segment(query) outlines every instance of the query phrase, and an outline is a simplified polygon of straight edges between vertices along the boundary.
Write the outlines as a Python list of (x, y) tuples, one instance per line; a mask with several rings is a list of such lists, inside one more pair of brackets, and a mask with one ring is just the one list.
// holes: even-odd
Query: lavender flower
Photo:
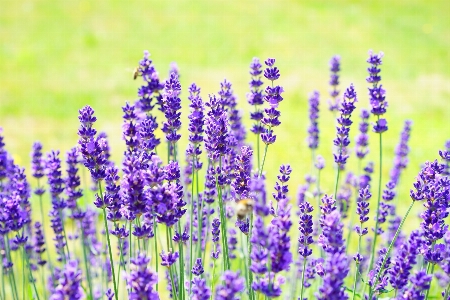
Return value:
[(331, 58), (331, 59), (329, 63), (331, 75), (330, 73), (330, 79), (329, 83), (332, 88), (331, 92), (330, 90), (330, 95), (333, 99), (328, 102), (329, 104), (329, 109), (332, 113), (339, 110), (339, 90), (337, 90), (339, 83), (340, 60), (340, 56), (336, 55)]
[(390, 181), (397, 185), (399, 181), (402, 170), (406, 168), (408, 164), (408, 154), (410, 150), (408, 143), (410, 136), (412, 121), (407, 120), (404, 124), (403, 131), (401, 132), (399, 144), (397, 146), (395, 150), (395, 155), (393, 166), (390, 173)]
[(179, 256), (178, 252), (170, 252), (164, 253), (164, 251), (160, 254), (161, 260), (161, 265), (170, 268), (170, 266), (174, 264), (178, 258)]
[(167, 121), (163, 123), (162, 131), (166, 134), (166, 138), (168, 142), (173, 144), (177, 142), (181, 137), (181, 135), (177, 133), (181, 126), (180, 115), (181, 117), (181, 112), (178, 111), (181, 109), (181, 100), (179, 97), (181, 90), (181, 86), (178, 77), (176, 73), (172, 72), (169, 79), (166, 81), (164, 90), (163, 99), (163, 104), (164, 108), (163, 111)]
[(127, 276), (127, 284), (131, 292), (129, 295), (129, 299), (134, 300), (148, 300), (159, 299), (159, 294), (155, 291), (153, 286), (158, 282), (158, 276), (149, 268), (150, 259), (145, 256), (147, 255), (140, 253), (136, 257), (131, 259), (130, 272)]
[(359, 159), (362, 159), (369, 153), (368, 142), (369, 137), (367, 133), (368, 133), (369, 124), (368, 121), (370, 114), (368, 110), (362, 109), (360, 117), (361, 117), (361, 121), (359, 125), (359, 129), (360, 133), (359, 134), (356, 138), (356, 143), (355, 150), (356, 154)]
[(410, 281), (412, 284), (409, 288), (404, 291), (398, 298), (398, 299), (405, 300), (422, 300), (426, 298), (423, 294), (423, 293), (430, 288), (430, 284), (432, 279), (432, 276), (427, 274), (425, 270), (421, 270), (417, 272), (416, 272), (413, 277), (411, 277)]
[(77, 210), (77, 200), (82, 197), (82, 190), (79, 188), (80, 184), (80, 178), (77, 173), (78, 173), (78, 166), (77, 168), (78, 160), (78, 155), (77, 148), (72, 148), (67, 154), (66, 162), (67, 164), (67, 173), (68, 175), (65, 181), (65, 188), (67, 196), (68, 196), (67, 201), (67, 207), (72, 210), (72, 216), (77, 216), (78, 211)]
[(40, 222), (36, 222), (34, 226), (35, 230), (34, 241), (34, 252), (36, 253), (37, 257), (37, 264), (43, 267), (46, 263), (46, 261), (42, 259), (42, 255), (45, 251), (45, 239), (41, 228), (41, 224)]
[(211, 292), (209, 288), (207, 287), (206, 280), (199, 277), (194, 277), (192, 281), (192, 300), (209, 300), (211, 296)]
[(223, 107), (218, 99), (214, 95), (210, 95), (209, 100), (210, 101), (205, 104), (210, 110), (207, 115), (205, 123), (206, 125), (206, 130), (205, 147), (208, 153), (208, 157), (213, 161), (217, 161), (221, 157), (229, 153), (230, 149), (228, 146), (229, 141), (229, 137), (228, 126), (229, 126), (227, 113), (224, 111)]
[(367, 227), (363, 227), (363, 224), (367, 222), (369, 219), (368, 215), (370, 210), (369, 205), (369, 201), (371, 197), (370, 188), (371, 187), (367, 186), (366, 187), (359, 190), (359, 195), (357, 201), (357, 207), (356, 212), (359, 216), (360, 226), (356, 226), (355, 230), (356, 230), (357, 234), (362, 237), (368, 233), (368, 229)]
[(235, 193), (239, 196), (239, 199), (249, 198), (250, 187), (249, 187), (251, 172), (251, 161), (253, 152), (248, 146), (243, 146), (241, 149), (241, 154), (236, 159), (234, 174), (235, 180), (231, 183)]
[(415, 191), (411, 191), (410, 195), (414, 201), (425, 200), (424, 206), (427, 208), (421, 215), (423, 222), (420, 224), (427, 247), (424, 257), (427, 262), (435, 263), (434, 257), (439, 254), (438, 248), (430, 247), (443, 237), (448, 228), (445, 224), (444, 220), (449, 214), (447, 210), (449, 206), (449, 194), (450, 182), (446, 177), (442, 176), (445, 166), (436, 161), (432, 162), (426, 162), (424, 167), (420, 172), (414, 185)]
[(265, 61), (266, 66), (267, 66), (264, 72), (264, 76), (272, 82), (272, 86), (267, 86), (265, 92), (264, 100), (270, 104), (270, 108), (264, 109), (265, 115), (261, 121), (262, 124), (266, 126), (265, 132), (261, 134), (262, 141), (267, 145), (274, 143), (277, 137), (273, 134), (272, 128), (280, 125), (281, 123), (279, 120), (280, 115), (280, 111), (277, 109), (279, 104), (283, 99), (281, 95), (285, 90), (280, 86), (274, 86), (273, 84), (280, 76), (278, 68), (274, 66), (275, 62), (275, 59), (270, 58)]
[(355, 102), (357, 102), (357, 96), (353, 85), (349, 86), (344, 94), (344, 98), (341, 104), (341, 114), (337, 121), (339, 125), (337, 128), (337, 137), (333, 140), (334, 145), (338, 148), (334, 156), (335, 161), (341, 169), (344, 167), (348, 158), (347, 147), (350, 143), (349, 137), (350, 127), (352, 123), (350, 119), (352, 113), (355, 108)]
[(313, 91), (315, 92), (312, 92), (309, 98), (309, 114), (310, 124), (308, 128), (308, 144), (309, 148), (313, 150), (318, 148), (319, 140), (319, 134), (318, 121), (317, 121), (319, 117), (319, 96), (320, 96), (318, 91)]
[(402, 290), (407, 285), (409, 276), (411, 271), (416, 263), (416, 258), (419, 253), (420, 239), (420, 235), (418, 231), (413, 231), (408, 241), (405, 241), (399, 248), (397, 256), (395, 257), (393, 265), (391, 269), (389, 269), (389, 282), (391, 283), (392, 287), (398, 290)]
[(215, 218), (212, 223), (212, 241), (214, 245), (211, 255), (212, 258), (214, 259), (218, 259), (220, 253), (219, 244), (220, 227), (220, 223), (219, 219)]
[(319, 265), (319, 269), (324, 269), (320, 272), (323, 279), (323, 283), (319, 290), (318, 299), (346, 299), (348, 298), (345, 292), (344, 280), (349, 271), (349, 263), (345, 253), (345, 242), (343, 238), (343, 225), (340, 219), (340, 214), (336, 209), (332, 209), (333, 205), (333, 201), (326, 196), (321, 200), (324, 204), (320, 209), (327, 214), (322, 215), (321, 225), (322, 229), (322, 233), (319, 237), (318, 243), (322, 246), (324, 250), (327, 254), (323, 265)]
[(298, 253), (305, 259), (312, 254), (312, 249), (307, 246), (311, 245), (314, 241), (312, 236), (313, 232), (313, 225), (312, 216), (310, 213), (314, 210), (312, 206), (309, 202), (305, 201), (299, 205), (300, 217), (299, 224), (300, 236), (298, 240), (299, 242), (299, 246)]
[(58, 281), (58, 285), (54, 289), (50, 297), (50, 300), (58, 300), (73, 299), (75, 300), (84, 298), (84, 294), (83, 289), (81, 285), (82, 277), (82, 273), (80, 269), (76, 260), (71, 260), (66, 264), (64, 268), (59, 275)]
[(239, 272), (234, 273), (234, 272), (228, 270), (224, 272), (222, 277), (223, 285), (219, 285), (216, 290), (215, 299), (218, 300), (235, 300), (240, 299), (236, 296), (244, 290), (244, 279), (240, 276)]
[(197, 258), (193, 267), (192, 268), (192, 273), (197, 276), (199, 276), (204, 273), (204, 270), (202, 264), (202, 260), (201, 258)]
[[(44, 162), (42, 151), (42, 144), (39, 142), (34, 142), (33, 147), (31, 155), (32, 161), (31, 160), (32, 168), (32, 176), (37, 179), (39, 180), (41, 178), (45, 175)], [(37, 195), (41, 195), (45, 192), (45, 188), (39, 187), (35, 189), (34, 193)]]
[(372, 50), (369, 51), (369, 57), (366, 61), (371, 65), (368, 69), (369, 75), (366, 80), (369, 83), (373, 86), (368, 88), (369, 92), (370, 103), (372, 107), (371, 113), (375, 115), (378, 118), (373, 128), (374, 132), (379, 133), (385, 132), (388, 129), (386, 120), (379, 117), (386, 113), (387, 103), (385, 100), (385, 94), (386, 92), (382, 86), (383, 85), (378, 85), (381, 80), (381, 76), (379, 74), (381, 70), (379, 67), (382, 63), (383, 51), (378, 54), (374, 54)]
[(106, 164), (106, 160), (103, 152), (104, 150), (97, 139), (94, 138), (97, 132), (92, 126), (96, 121), (97, 119), (94, 115), (94, 110), (90, 106), (86, 106), (79, 110), (79, 120), (81, 125), (78, 131), (78, 134), (80, 138), (78, 142), (80, 149), (82, 155), (84, 160), (84, 165), (88, 168), (90, 172), (92, 177), (96, 180), (102, 180), (105, 176), (104, 170)]
[(375, 265), (373, 269), (369, 271), (368, 277), (368, 283), (371, 287), (373, 291), (374, 295), (379, 295), (384, 292), (385, 289), (388, 284), (388, 270), (390, 266), (391, 262), (391, 257), (386, 257), (388, 254), (386, 248), (383, 248), (378, 251), (378, 260)]
[(158, 73), (154, 67), (148, 51), (146, 50), (143, 58), (140, 62), (135, 74), (137, 76), (141, 76), (144, 82), (144, 83), (138, 90), (138, 95), (137, 106), (141, 111), (145, 113), (151, 111), (155, 104), (151, 104), (154, 99), (157, 103), (161, 103), (161, 96), (160, 92), (165, 86), (160, 82)]
[(252, 127), (251, 132), (258, 135), (264, 133), (264, 128), (260, 123), (264, 116), (262, 111), (258, 107), (263, 104), (263, 91), (259, 88), (264, 84), (261, 80), (262, 66), (258, 58), (253, 58), (252, 62), (250, 65), (250, 69), (251, 81), (249, 82), (250, 88), (250, 93), (247, 94), (247, 100), (250, 105), (254, 106), (254, 112), (250, 112), (250, 118), (255, 122)]

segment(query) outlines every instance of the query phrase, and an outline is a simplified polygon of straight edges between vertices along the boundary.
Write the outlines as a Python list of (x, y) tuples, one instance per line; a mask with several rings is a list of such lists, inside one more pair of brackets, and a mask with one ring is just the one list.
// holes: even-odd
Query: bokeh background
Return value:
[[(266, 167), (270, 184), (274, 182), (278, 165), (291, 162), (294, 170), (291, 183), (292, 198), (310, 167), (310, 153), (305, 143), (308, 120), (307, 95), (316, 88), (321, 94), (321, 112), (320, 121), (321, 139), (319, 151), (327, 161), (324, 192), (331, 192), (334, 175), (331, 152), (335, 120), (327, 108), (329, 71), (328, 62), (332, 55), (339, 54), (342, 59), (341, 91), (353, 81), (359, 95), (358, 109), (368, 107), (366, 61), (368, 49), (385, 52), (381, 80), (387, 91), (389, 132), (385, 133), (383, 177), (387, 178), (404, 119), (414, 120), (411, 141), (410, 165), (401, 182), (401, 204), (409, 203), (409, 189), (421, 163), (437, 158), (437, 152), (450, 137), (450, 5), (448, 1), (385, 0), (369, 1), (272, 0), (218, 1), (98, 1), (0, 0), (0, 121), (7, 149), (21, 165), (29, 168), (29, 154), (33, 141), (41, 140), (46, 150), (57, 149), (65, 151), (77, 143), (78, 109), (87, 104), (94, 108), (98, 117), (97, 128), (108, 133), (112, 149), (112, 158), (120, 164), (124, 144), (121, 139), (121, 107), (127, 101), (135, 101), (139, 82), (132, 80), (133, 70), (142, 56), (142, 51), (148, 49), (162, 78), (166, 78), (171, 62), (178, 62), (182, 81), (183, 121), (187, 120), (187, 86), (194, 81), (201, 87), (203, 99), (219, 90), (219, 83), (225, 78), (231, 81), (249, 129), (248, 113), (249, 109), (245, 96), (248, 90), (248, 66), (253, 57), (275, 57), (281, 73), (279, 84), (285, 88), (284, 100), (281, 104), (281, 126), (276, 129), (279, 140), (269, 148)], [(372, 159), (378, 164), (378, 146), (372, 134)], [(183, 126), (182, 146), (186, 144), (186, 126)]]

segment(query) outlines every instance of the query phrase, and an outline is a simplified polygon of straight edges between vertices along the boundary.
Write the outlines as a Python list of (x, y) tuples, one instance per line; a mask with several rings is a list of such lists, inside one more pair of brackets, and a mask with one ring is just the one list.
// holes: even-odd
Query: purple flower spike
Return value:
[(371, 49), (369, 52), (369, 57), (366, 61), (371, 65), (368, 69), (369, 75), (366, 80), (369, 83), (373, 86), (368, 88), (369, 92), (370, 103), (372, 107), (371, 113), (378, 117), (373, 129), (375, 133), (380, 133), (384, 132), (388, 129), (386, 120), (379, 117), (386, 113), (387, 103), (385, 100), (385, 94), (386, 92), (383, 88), (379, 83), (381, 81), (381, 77), (379, 74), (381, 70), (379, 67), (382, 63), (382, 57), (385, 55), (381, 52), (375, 55)]
[(199, 277), (194, 277), (192, 281), (192, 300), (209, 300), (211, 296), (211, 292), (206, 283), (206, 280)]
[(76, 260), (71, 260), (66, 264), (64, 268), (59, 274), (58, 283), (50, 297), (50, 300), (60, 300), (71, 299), (75, 300), (84, 298), (84, 294), (83, 289), (81, 285), (82, 277), (82, 273), (80, 269)]
[(339, 84), (340, 59), (340, 56), (336, 55), (331, 58), (331, 59), (329, 63), (331, 75), (330, 73), (330, 79), (329, 83), (332, 88), (331, 92), (330, 90), (330, 96), (333, 98), (328, 102), (329, 104), (329, 109), (331, 112), (335, 112), (339, 111), (339, 91), (337, 88)]
[(305, 259), (312, 254), (312, 249), (307, 246), (311, 245), (314, 241), (313, 240), (313, 224), (311, 212), (314, 210), (312, 206), (309, 202), (305, 201), (305, 202), (301, 203), (299, 207), (300, 213), (299, 228), (300, 232), (298, 253)]
[(169, 79), (166, 81), (165, 86), (163, 98), (163, 111), (167, 121), (163, 125), (162, 130), (166, 135), (166, 140), (172, 143), (176, 143), (181, 137), (181, 135), (177, 133), (181, 126), (180, 115), (181, 117), (181, 112), (178, 111), (181, 109), (181, 100), (179, 97), (181, 90), (181, 86), (178, 77), (176, 73), (172, 72)]
[(244, 279), (240, 276), (239, 272), (234, 273), (234, 272), (228, 270), (224, 272), (221, 278), (223, 282), (223, 285), (219, 285), (216, 290), (215, 300), (235, 300), (240, 299), (236, 296), (244, 290)]
[(194, 265), (192, 269), (192, 273), (197, 276), (199, 276), (204, 273), (204, 270), (202, 264), (202, 260), (201, 258), (197, 258)]
[(430, 288), (430, 284), (432, 279), (432, 275), (427, 275), (426, 270), (420, 270), (411, 277), (410, 281), (412, 284), (411, 286), (399, 295), (398, 299), (405, 300), (421, 300), (425, 299), (424, 292)]
[(317, 149), (319, 144), (319, 130), (318, 126), (319, 110), (319, 97), (320, 95), (318, 91), (315, 91), (310, 95), (309, 100), (309, 114), (310, 124), (308, 130), (308, 145), (310, 149)]
[(368, 143), (369, 138), (368, 133), (369, 125), (368, 120), (370, 116), (370, 114), (368, 110), (362, 109), (360, 117), (361, 117), (361, 121), (359, 125), (359, 129), (360, 133), (359, 134), (356, 138), (356, 144), (355, 149), (356, 155), (359, 159), (363, 159), (369, 152)]
[(46, 261), (42, 259), (42, 254), (46, 251), (45, 246), (45, 239), (43, 234), (42, 227), (40, 222), (36, 222), (34, 226), (35, 230), (34, 241), (34, 251), (37, 255), (37, 264), (43, 267), (46, 263)]
[(407, 120), (404, 124), (403, 131), (401, 132), (399, 144), (397, 146), (395, 150), (395, 156), (393, 166), (391, 170), (390, 177), (390, 181), (397, 185), (401, 174), (402, 170), (406, 168), (408, 164), (408, 156), (410, 149), (408, 145), (409, 140), (411, 131), (412, 121)]
[(357, 102), (357, 98), (353, 83), (346, 91), (344, 94), (344, 98), (341, 104), (341, 108), (340, 110), (341, 114), (337, 121), (340, 127), (336, 127), (337, 129), (337, 136), (333, 142), (335, 147), (337, 147), (337, 151), (334, 155), (335, 161), (341, 169), (344, 167), (348, 158), (347, 147), (350, 143), (349, 137), (350, 127), (352, 123), (350, 118), (352, 113), (355, 108), (355, 102)]
[(175, 263), (179, 256), (178, 252), (169, 252), (165, 253), (163, 251), (160, 255), (161, 259), (161, 265), (164, 266), (169, 267)]
[(131, 258), (130, 273), (126, 275), (127, 279), (128, 286), (131, 291), (129, 295), (129, 300), (159, 300), (159, 296), (153, 286), (158, 282), (158, 276), (151, 270), (150, 265), (150, 260), (145, 254), (141, 253), (135, 258)]
[(104, 168), (105, 170), (106, 160), (104, 154), (104, 149), (101, 145), (99, 140), (95, 139), (95, 136), (97, 132), (92, 126), (97, 119), (94, 115), (94, 110), (90, 106), (86, 106), (79, 110), (79, 119), (81, 126), (78, 131), (78, 134), (80, 138), (78, 142), (80, 149), (79, 149), (82, 155), (84, 160), (84, 164), (89, 170), (93, 179), (97, 181), (102, 180), (105, 176)]
[(250, 182), (251, 170), (251, 163), (253, 152), (249, 147), (243, 146), (241, 149), (241, 155), (238, 155), (235, 161), (234, 179), (232, 183), (232, 187), (236, 194), (240, 197), (237, 200), (249, 197), (250, 188), (249, 186)]
[(260, 123), (263, 118), (263, 113), (259, 107), (261, 105), (263, 105), (263, 92), (260, 87), (264, 84), (261, 80), (262, 66), (258, 58), (253, 58), (252, 62), (250, 65), (250, 70), (251, 80), (249, 83), (250, 87), (250, 91), (247, 95), (247, 100), (250, 105), (254, 106), (255, 111), (250, 113), (250, 118), (255, 122), (252, 127), (251, 131), (255, 134), (261, 134), (264, 132), (264, 128)]

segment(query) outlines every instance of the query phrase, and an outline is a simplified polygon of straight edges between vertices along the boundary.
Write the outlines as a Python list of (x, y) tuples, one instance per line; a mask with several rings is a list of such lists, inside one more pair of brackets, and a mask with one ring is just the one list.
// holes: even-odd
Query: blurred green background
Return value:
[[(381, 81), (387, 90), (389, 131), (384, 135), (384, 184), (387, 178), (404, 119), (414, 120), (411, 141), (410, 166), (401, 180), (400, 211), (404, 212), (409, 201), (409, 190), (422, 162), (437, 158), (437, 152), (450, 137), (450, 6), (448, 1), (322, 1), (316, 0), (294, 1), (281, 0), (237, 1), (47, 1), (26, 1), (0, 0), (0, 121), (7, 149), (21, 165), (29, 168), (31, 144), (36, 140), (43, 141), (45, 150), (58, 149), (65, 151), (77, 143), (77, 110), (88, 103), (95, 109), (98, 120), (95, 127), (109, 134), (114, 161), (120, 162), (124, 144), (121, 139), (121, 106), (127, 101), (134, 101), (139, 82), (132, 80), (133, 70), (142, 56), (142, 51), (148, 48), (162, 79), (166, 77), (171, 62), (177, 62), (181, 75), (184, 125), (187, 120), (187, 86), (194, 81), (202, 88), (203, 99), (219, 90), (219, 83), (225, 78), (232, 82), (249, 129), (248, 106), (245, 98), (248, 88), (248, 66), (253, 57), (275, 57), (281, 73), (279, 84), (285, 88), (284, 101), (280, 104), (282, 125), (276, 129), (277, 142), (269, 148), (266, 165), (270, 185), (275, 181), (278, 165), (291, 162), (294, 170), (291, 183), (292, 198), (310, 167), (310, 153), (305, 143), (308, 123), (307, 95), (315, 89), (320, 90), (322, 103), (320, 121), (321, 139), (319, 152), (327, 159), (323, 191), (332, 193), (334, 178), (331, 150), (335, 132), (333, 115), (327, 110), (329, 70), (328, 62), (332, 55), (338, 54), (342, 57), (341, 91), (353, 81), (359, 95), (358, 109), (368, 107), (366, 75), (368, 49), (385, 52)], [(378, 164), (378, 144), (371, 134), (371, 158)], [(407, 231), (418, 227), (417, 219), (411, 217)], [(186, 126), (183, 126), (182, 145), (186, 145)], [(416, 213), (421, 210), (420, 205), (415, 206)], [(349, 165), (356, 165), (352, 157)]]
[[(276, 130), (278, 141), (268, 149), (267, 167), (270, 182), (274, 181), (278, 164), (290, 162), (294, 166), (293, 181), (295, 185), (303, 180), (305, 167), (310, 165), (310, 155), (305, 142), (308, 121), (307, 96), (314, 88), (320, 91), (322, 100), (320, 124), (321, 134), (320, 151), (328, 162), (326, 173), (330, 182), (334, 180), (331, 151), (332, 139), (335, 133), (333, 116), (327, 109), (329, 71), (327, 63), (333, 54), (342, 56), (341, 91), (353, 81), (359, 94), (358, 108), (368, 107), (365, 60), (369, 49), (385, 52), (381, 81), (387, 90), (389, 131), (385, 135), (384, 152), (386, 160), (384, 171), (387, 176), (404, 119), (413, 119), (411, 165), (402, 183), (410, 185), (422, 162), (436, 158), (438, 150), (450, 136), (450, 13), (448, 1), (435, 1), (431, 4), (421, 1), (228, 1), (24, 1), (1, 0), (0, 16), (0, 125), (3, 129), (7, 148), (23, 166), (29, 166), (29, 151), (34, 140), (43, 141), (45, 150), (56, 149), (67, 150), (77, 142), (77, 110), (87, 104), (93, 106), (98, 117), (96, 127), (109, 133), (113, 157), (119, 163), (124, 146), (121, 140), (121, 106), (127, 101), (134, 101), (139, 82), (131, 80), (133, 71), (145, 48), (149, 50), (162, 78), (166, 78), (170, 62), (177, 62), (181, 72), (183, 107), (187, 113), (187, 86), (192, 82), (200, 84), (204, 98), (219, 90), (219, 82), (225, 78), (232, 82), (249, 127), (246, 98), (249, 78), (248, 67), (252, 57), (275, 57), (281, 72), (279, 84), (285, 87), (285, 101), (281, 103), (282, 125)], [(186, 138), (186, 125), (182, 131)], [(377, 154), (376, 147), (371, 152)]]

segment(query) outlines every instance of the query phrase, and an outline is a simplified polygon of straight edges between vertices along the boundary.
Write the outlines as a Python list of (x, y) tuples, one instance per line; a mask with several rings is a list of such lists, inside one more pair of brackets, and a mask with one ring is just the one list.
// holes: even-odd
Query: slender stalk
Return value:
[[(355, 268), (354, 281), (353, 285), (353, 289), (352, 300), (356, 299), (355, 298), (356, 292), (357, 279), (358, 275), (358, 271), (359, 263), (356, 263)], [(360, 253), (361, 245), (362, 236), (360, 235), (359, 234), (358, 247), (358, 253)], [(362, 231), (362, 223), (360, 223), (361, 224), (360, 226)]]
[[(354, 211), (351, 217), (350, 222), (348, 229), (347, 239), (346, 244), (346, 253), (347, 253), (350, 243), (351, 237), (352, 235), (351, 234), (355, 216), (357, 215), (356, 210), (357, 212), (358, 191), (358, 189), (356, 186), (355, 191), (355, 199), (354, 203), (355, 207), (354, 206)], [(361, 169), (362, 159), (358, 159), (358, 166), (357, 173), (358, 179)], [(358, 254), (360, 250), (358, 248)], [(358, 184), (359, 184), (358, 180), (357, 183)]]
[[(193, 224), (194, 204), (194, 190), (195, 170), (195, 165), (196, 157), (194, 154), (193, 161), (191, 189), (191, 202), (190, 221), (189, 225), (190, 229), (190, 251), (189, 253), (190, 257), (190, 261), (189, 268), (193, 269), (192, 268), (193, 264)], [(189, 294), (191, 293), (192, 283), (192, 272), (189, 272)]]
[(255, 299), (255, 297), (254, 292), (252, 288), (253, 278), (253, 274), (250, 268), (251, 264), (252, 243), (251, 240), (252, 235), (253, 219), (253, 210), (250, 214), (249, 228), (247, 244), (248, 248), (248, 254), (247, 261), (248, 261), (247, 265), (248, 273), (248, 278), (249, 284), (248, 282), (249, 289), (249, 293), (250, 299)]
[[(427, 269), (427, 274), (433, 275), (435, 266), (437, 264), (432, 264), (430, 274), (428, 271)], [(431, 287), (432, 280), (430, 283), (430, 288), (426, 291), (425, 300), (429, 299), (428, 298)], [(430, 277), (433, 278), (433, 277), (434, 276)], [(444, 299), (446, 299), (445, 297)]]
[[(240, 231), (240, 238), (241, 254), (244, 261), (244, 262), (246, 261), (245, 248), (244, 239), (242, 231)], [(244, 263), (244, 273), (247, 291), (248, 291), (250, 297), (249, 278), (248, 268), (248, 264), (246, 263)], [(239, 269), (242, 269), (242, 260), (240, 260), (239, 263)]]
[[(301, 284), (302, 282), (301, 289), (301, 295), (300, 299), (303, 299), (304, 287), (304, 277), (306, 268), (306, 264), (307, 260), (305, 256), (303, 259), (303, 262), (302, 275)], [(269, 276), (270, 278), (270, 273)]]
[(5, 281), (4, 276), (5, 278), (5, 273), (3, 265), (3, 263), (0, 263), (1, 268), (1, 272), (0, 276), (1, 274), (2, 286), (2, 299), (5, 299), (6, 295), (5, 288)]
[(377, 205), (376, 216), (376, 220), (374, 234), (373, 242), (371, 252), (371, 257), (368, 269), (369, 271), (372, 269), (374, 261), (376, 245), (378, 233), (379, 224), (378, 219), (380, 206), (381, 192), (382, 170), (382, 135), (383, 134), (379, 133), (379, 172), (378, 193)]
[(334, 195), (334, 199), (336, 199), (337, 192), (338, 186), (340, 175), (340, 167), (341, 166), (337, 165), (337, 172), (335, 184)]
[[(40, 299), (36, 286), (35, 281), (33, 278), (32, 272), (29, 260), (29, 258), (25, 250), (25, 246), (23, 246), (23, 250), (22, 255), (23, 253), (24, 265), (26, 260), (26, 262), (29, 270), (29, 275), (32, 282), (33, 287), (35, 292), (35, 294), (37, 298), (37, 300), (41, 300)], [(23, 299), (25, 299), (25, 288), (23, 288), (24, 292), (23, 291), (24, 295)], [(23, 278), (25, 278), (25, 273), (23, 273)]]
[(265, 145), (265, 146), (263, 159), (262, 164), (259, 171), (259, 177), (263, 176), (262, 175), (263, 170), (266, 158), (268, 148), (268, 144)]
[[(211, 288), (210, 287), (211, 292), (211, 296), (212, 298), (214, 294), (214, 290), (215, 274), (215, 261), (216, 261), (213, 257), (213, 268), (212, 273)], [(216, 247), (214, 243), (213, 249), (214, 247), (214, 252), (216, 251)]]
[[(22, 294), (23, 298), (21, 299), (25, 299), (26, 283), (25, 277), (26, 279), (25, 270), (25, 249), (23, 246), (22, 253)], [(23, 233), (22, 231), (22, 235), (23, 237)]]
[(443, 299), (447, 299), (449, 295), (450, 289), (450, 283), (447, 285), (447, 289), (446, 287), (444, 297)]
[[(154, 239), (154, 243), (155, 255), (154, 253), (155, 261), (155, 267), (157, 276), (159, 276), (158, 267), (158, 253), (157, 236), (156, 219), (155, 215), (153, 218), (153, 223)], [(156, 290), (158, 293), (158, 281), (156, 284)], [(130, 243), (130, 248), (131, 246), (131, 241)], [(131, 237), (131, 234), (130, 235)]]
[(92, 285), (88, 263), (87, 255), (85, 243), (86, 239), (84, 234), (84, 230), (82, 226), (79, 227), (81, 227), (82, 239), (81, 241), (82, 243), (83, 254), (85, 267), (87, 282), (88, 280), (89, 293), (90, 299), (93, 300)]
[[(180, 281), (178, 287), (179, 285), (179, 291), (180, 299), (184, 299), (183, 290), (184, 292), (184, 270), (185, 270), (184, 266), (183, 247), (183, 242), (181, 241), (178, 243), (179, 247), (180, 256), (179, 260), (179, 264), (180, 272), (179, 270)], [(181, 235), (181, 225), (179, 220), (178, 222), (178, 230), (180, 233)]]
[[(14, 299), (19, 299), (16, 283), (15, 278), (14, 270), (12, 267), (9, 273), (10, 277), (10, 281), (12, 282), (11, 287), (12, 293), (14, 297)], [(12, 262), (11, 254), (9, 246), (10, 244), (8, 234), (5, 235), (6, 239), (5, 246), (6, 244), (6, 250), (7, 256), (9, 261)]]
[[(223, 248), (223, 265), (224, 271), (229, 270), (230, 268), (229, 258), (228, 253), (228, 244), (226, 228), (226, 223), (225, 210), (222, 195), (222, 189), (221, 187), (218, 183), (218, 177), (216, 173), (216, 186), (218, 191), (220, 219), (221, 219), (222, 240)], [(222, 165), (222, 157), (220, 157), (219, 161), (220, 169)]]
[[(176, 290), (177, 292), (175, 285), (174, 278), (171, 265), (170, 267), (169, 265), (169, 274), (171, 282), (172, 290), (172, 295), (174, 300), (177, 300), (177, 295)], [(167, 252), (171, 252), (171, 249), (169, 244), (170, 242), (169, 228), (170, 227), (166, 226), (166, 236), (167, 248)], [(180, 286), (180, 283), (179, 284)]]
[[(317, 204), (317, 220), (321, 219), (320, 218), (321, 213), (320, 206), (320, 194), (321, 196), (320, 187), (320, 177), (321, 171), (322, 170), (318, 169), (317, 182), (317, 194), (316, 198)], [(320, 234), (321, 229), (320, 225), (318, 229), (319, 231), (318, 233)]]
[[(115, 299), (118, 300), (118, 289), (117, 289), (115, 273), (113, 257), (108, 227), (107, 222), (107, 217), (106, 210), (103, 206), (102, 210), (103, 210), (104, 223), (109, 253), (109, 258), (112, 272), (114, 289), (115, 295)], [(102, 202), (104, 202), (101, 182), (99, 180), (98, 184), (99, 190), (99, 194), (101, 198)], [(130, 235), (131, 237), (131, 232)]]
[[(383, 260), (379, 270), (375, 278), (376, 278), (375, 282), (373, 286), (377, 286), (377, 285), (379, 281), (379, 277), (383, 270), (385, 264), (394, 244), (400, 232), (403, 225), (413, 206), (415, 202), (416, 201), (412, 201), (396, 232), (393, 239), (389, 245), (387, 252)], [(371, 288), (369, 294), (369, 299), (373, 299), (371, 297), (373, 294), (373, 292)]]

